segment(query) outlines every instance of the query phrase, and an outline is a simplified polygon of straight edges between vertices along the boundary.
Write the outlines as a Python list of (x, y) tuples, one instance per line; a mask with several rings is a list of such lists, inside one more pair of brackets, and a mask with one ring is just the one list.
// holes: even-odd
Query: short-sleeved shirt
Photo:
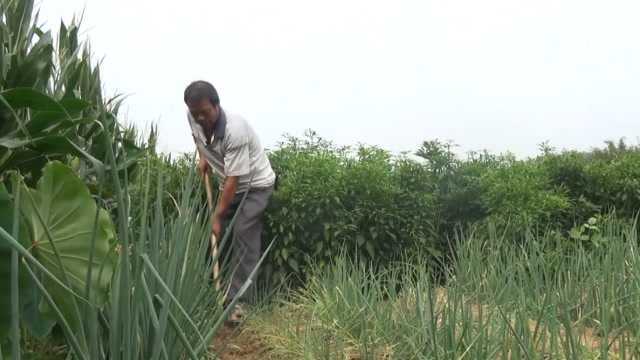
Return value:
[(275, 174), (257, 135), (253, 129), (243, 117), (233, 114), (228, 114), (220, 107), (220, 115), (215, 125), (211, 143), (207, 145), (207, 140), (204, 130), (187, 110), (187, 115), (195, 143), (201, 155), (205, 157), (215, 174), (221, 181), (221, 187), (227, 176), (239, 176), (237, 192), (243, 192), (250, 189), (268, 188), (275, 184)]

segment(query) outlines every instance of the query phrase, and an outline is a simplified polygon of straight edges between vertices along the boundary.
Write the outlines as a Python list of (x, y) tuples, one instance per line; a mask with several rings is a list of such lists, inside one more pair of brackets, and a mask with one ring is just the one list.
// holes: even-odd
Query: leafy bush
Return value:
[(564, 189), (553, 185), (549, 180), (540, 164), (534, 161), (520, 161), (507, 157), (501, 165), (488, 171), (480, 178), (485, 190), (483, 196), (484, 202), (489, 210), (489, 216), (497, 223), (508, 223), (517, 228), (523, 227), (529, 224), (557, 227), (571, 207), (571, 202)]
[(640, 151), (636, 151), (623, 154), (615, 158), (608, 161), (596, 161), (588, 166), (587, 172), (592, 182), (589, 195), (593, 202), (602, 206), (609, 210), (614, 209), (619, 215), (628, 216), (633, 216), (640, 208)]
[[(497, 166), (498, 161), (497, 157), (485, 152), (478, 153), (474, 152), (469, 153), (466, 161), (459, 160), (452, 151), (454, 144), (437, 140), (426, 141), (415, 154), (424, 160), (422, 172), (429, 178), (421, 181), (425, 184), (422, 190), (433, 193), (435, 199), (436, 217), (433, 221), (439, 234), (443, 241), (454, 235), (459, 225), (475, 222), (485, 218), (489, 212), (482, 198), (484, 190), (481, 180), (482, 175), (490, 168)], [(414, 176), (420, 171), (414, 171)]]
[(322, 266), (336, 256), (338, 249), (344, 248), (363, 259), (383, 259), (387, 261), (417, 245), (438, 254), (440, 250), (432, 237), (433, 200), (430, 192), (426, 191), (428, 178), (424, 168), (416, 162), (405, 157), (395, 158), (385, 151), (374, 147), (361, 146), (354, 151), (347, 148), (339, 148), (309, 132), (303, 139), (289, 137), (278, 149), (270, 154), (271, 161), (280, 178), (280, 185), (266, 214), (266, 239), (279, 239), (265, 264), (265, 275), (268, 281), (282, 282), (289, 274), (303, 275), (306, 268), (312, 263)]
[[(496, 155), (485, 152), (472, 152), (464, 160), (453, 155), (453, 144), (436, 140), (425, 142), (416, 153), (417, 157), (405, 154), (397, 156), (375, 146), (338, 147), (310, 131), (302, 138), (287, 136), (280, 145), (269, 153), (270, 160), (280, 179), (279, 189), (275, 192), (266, 214), (263, 238), (265, 243), (278, 239), (265, 263), (262, 280), (270, 284), (280, 282), (293, 275), (295, 280), (303, 280), (309, 266), (322, 266), (337, 256), (342, 248), (364, 260), (374, 259), (381, 266), (406, 251), (426, 253), (444, 260), (460, 227), (489, 219), (500, 225), (509, 224), (513, 232), (530, 225), (542, 231), (555, 230), (570, 247), (576, 244), (571, 235), (591, 218), (615, 210), (619, 216), (630, 217), (639, 209), (637, 184), (640, 154), (628, 146), (625, 151), (595, 149), (589, 152), (566, 151), (558, 153), (548, 149), (537, 158), (517, 160), (511, 155)], [(174, 214), (170, 194), (175, 194), (185, 175), (195, 166), (192, 158), (186, 156), (166, 162), (161, 161), (161, 156), (149, 155), (146, 161), (157, 162), (168, 174), (165, 195), (167, 216)]]
[(593, 186), (593, 180), (588, 171), (590, 161), (585, 155), (576, 151), (568, 151), (560, 154), (549, 153), (539, 159), (540, 164), (543, 168), (551, 184), (556, 187), (564, 189), (571, 201), (572, 205), (563, 221), (563, 228), (569, 228), (577, 223), (581, 223), (593, 215), (603, 210), (601, 206), (597, 205), (596, 200), (593, 196), (592, 192)]
[(586, 153), (571, 151), (547, 154), (539, 159), (552, 183), (565, 189), (573, 204), (572, 215), (566, 222), (579, 223), (584, 222), (596, 213), (614, 211), (623, 217), (633, 217), (640, 208), (640, 149), (626, 145), (623, 140), (616, 144), (607, 141), (607, 147)]

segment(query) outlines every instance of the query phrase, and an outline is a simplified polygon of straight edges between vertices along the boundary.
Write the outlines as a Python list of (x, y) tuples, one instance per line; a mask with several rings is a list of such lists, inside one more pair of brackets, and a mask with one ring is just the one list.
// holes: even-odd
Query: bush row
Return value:
[[(424, 142), (416, 152), (397, 155), (373, 146), (339, 147), (311, 132), (302, 137), (287, 136), (269, 155), (272, 165), (279, 176), (279, 187), (273, 197), (265, 217), (264, 247), (272, 240), (277, 240), (261, 272), (263, 283), (277, 283), (287, 279), (302, 280), (310, 265), (322, 267), (342, 251), (382, 266), (409, 253), (429, 254), (436, 261), (446, 260), (451, 251), (451, 240), (460, 229), (468, 225), (487, 221), (503, 229), (511, 229), (516, 240), (522, 228), (536, 228), (542, 232), (553, 231), (555, 240), (570, 246), (578, 241), (597, 243), (598, 224), (602, 216), (615, 211), (617, 217), (633, 218), (640, 205), (640, 148), (610, 141), (603, 147), (586, 152), (570, 151), (557, 151), (544, 144), (538, 156), (521, 160), (509, 154), (496, 155), (485, 152), (473, 152), (462, 158), (455, 156), (453, 144), (436, 140)], [(167, 167), (165, 209), (170, 213), (174, 207), (171, 189), (178, 188), (189, 171), (193, 171), (193, 161), (186, 156), (171, 161), (152, 153), (145, 159)], [(202, 193), (203, 207), (206, 200)]]
[(587, 152), (569, 151), (558, 152), (545, 144), (537, 157), (520, 160), (509, 154), (495, 155), (485, 152), (470, 153), (463, 160), (454, 155), (453, 144), (436, 140), (426, 142), (413, 154), (394, 155), (380, 148), (361, 145), (353, 148), (338, 147), (309, 131), (303, 138), (287, 137), (270, 155), (271, 162), (280, 178), (280, 184), (266, 215), (265, 240), (277, 239), (262, 273), (268, 282), (279, 282), (293, 274), (302, 276), (310, 265), (324, 266), (343, 249), (353, 255), (382, 265), (414, 250), (440, 258), (447, 255), (451, 238), (459, 227), (485, 220), (516, 230), (531, 225), (543, 231), (555, 231), (568, 242), (579, 240), (590, 241), (589, 227), (600, 215), (615, 211), (618, 216), (631, 218), (640, 207), (640, 148), (620, 143), (607, 143), (605, 147)]

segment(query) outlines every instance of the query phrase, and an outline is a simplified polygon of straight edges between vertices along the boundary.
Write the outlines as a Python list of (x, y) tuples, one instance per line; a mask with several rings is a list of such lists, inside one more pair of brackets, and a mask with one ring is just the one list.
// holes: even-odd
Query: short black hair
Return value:
[(196, 103), (204, 99), (209, 100), (214, 106), (219, 105), (220, 102), (218, 93), (214, 86), (210, 83), (206, 81), (198, 80), (200, 81), (195, 81), (188, 85), (184, 93), (184, 101), (187, 105)]

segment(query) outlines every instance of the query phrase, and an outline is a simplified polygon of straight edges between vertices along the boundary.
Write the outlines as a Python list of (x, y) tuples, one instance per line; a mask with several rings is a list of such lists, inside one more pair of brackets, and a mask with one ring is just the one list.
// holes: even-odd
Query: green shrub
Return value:
[(640, 208), (640, 151), (626, 153), (608, 161), (604, 160), (594, 162), (588, 166), (587, 171), (592, 181), (589, 195), (593, 202), (602, 206), (610, 210), (614, 209), (619, 215), (628, 216), (633, 216)]
[(405, 157), (394, 158), (386, 151), (373, 147), (361, 146), (355, 151), (336, 147), (310, 132), (304, 139), (289, 138), (275, 151), (270, 154), (271, 161), (280, 178), (280, 186), (273, 199), (266, 215), (266, 239), (278, 239), (265, 267), (267, 282), (281, 282), (290, 274), (302, 275), (311, 262), (324, 266), (343, 248), (363, 259), (391, 259), (417, 244), (435, 255), (440, 251), (437, 244), (433, 243), (432, 231), (433, 203), (431, 192), (427, 191), (428, 178), (423, 167), (416, 162)]
[(567, 225), (571, 223), (582, 223), (595, 214), (601, 212), (607, 212), (615, 210), (618, 214), (627, 217), (632, 217), (640, 208), (640, 151), (636, 148), (627, 146), (623, 141), (616, 145), (608, 141), (608, 146), (603, 149), (596, 149), (587, 153), (582, 153), (575, 151), (566, 151), (558, 154), (550, 153), (540, 158), (541, 163), (547, 173), (552, 184), (563, 188), (572, 201), (573, 207), (570, 217), (566, 219)]
[(485, 204), (489, 210), (490, 218), (497, 223), (503, 224), (507, 222), (516, 228), (529, 224), (555, 227), (561, 224), (563, 219), (571, 208), (571, 203), (565, 189), (553, 185), (538, 162), (532, 161), (518, 161), (513, 158), (506, 157), (501, 165), (489, 171), (482, 176), (481, 181), (485, 190), (483, 196)]
[[(487, 152), (473, 152), (463, 159), (454, 156), (452, 144), (436, 140), (425, 142), (416, 153), (417, 158), (406, 154), (397, 156), (377, 147), (363, 146), (352, 148), (336, 146), (309, 131), (304, 137), (286, 137), (280, 145), (269, 153), (272, 165), (280, 177), (280, 187), (274, 194), (265, 218), (264, 245), (277, 238), (276, 244), (265, 264), (262, 280), (270, 284), (279, 282), (294, 274), (296, 280), (303, 280), (310, 263), (321, 266), (331, 261), (342, 248), (364, 260), (371, 259), (382, 265), (405, 251), (428, 253), (432, 256), (448, 255), (453, 238), (461, 227), (489, 219), (500, 225), (509, 224), (514, 231), (526, 225), (534, 225), (541, 231), (552, 229), (571, 247), (578, 231), (592, 217), (607, 213), (615, 208), (618, 215), (630, 217), (640, 208), (638, 184), (640, 177), (640, 156), (634, 148), (619, 146), (587, 152), (568, 151), (557, 153), (549, 149), (535, 159), (518, 160), (510, 155), (494, 155)], [(158, 154), (150, 154), (149, 159), (165, 169), (167, 175), (165, 205), (167, 217), (174, 213), (170, 194), (175, 194), (185, 175), (194, 165), (193, 159), (187, 156), (166, 162)]]
[(568, 151), (559, 154), (551, 153), (547, 154), (539, 159), (540, 163), (547, 175), (551, 184), (556, 187), (562, 188), (566, 191), (566, 195), (571, 199), (572, 206), (563, 221), (563, 228), (567, 229), (577, 223), (581, 223), (585, 221), (594, 214), (599, 212), (603, 209), (597, 203), (593, 195), (593, 180), (588, 171), (589, 161), (585, 154), (574, 151)]

